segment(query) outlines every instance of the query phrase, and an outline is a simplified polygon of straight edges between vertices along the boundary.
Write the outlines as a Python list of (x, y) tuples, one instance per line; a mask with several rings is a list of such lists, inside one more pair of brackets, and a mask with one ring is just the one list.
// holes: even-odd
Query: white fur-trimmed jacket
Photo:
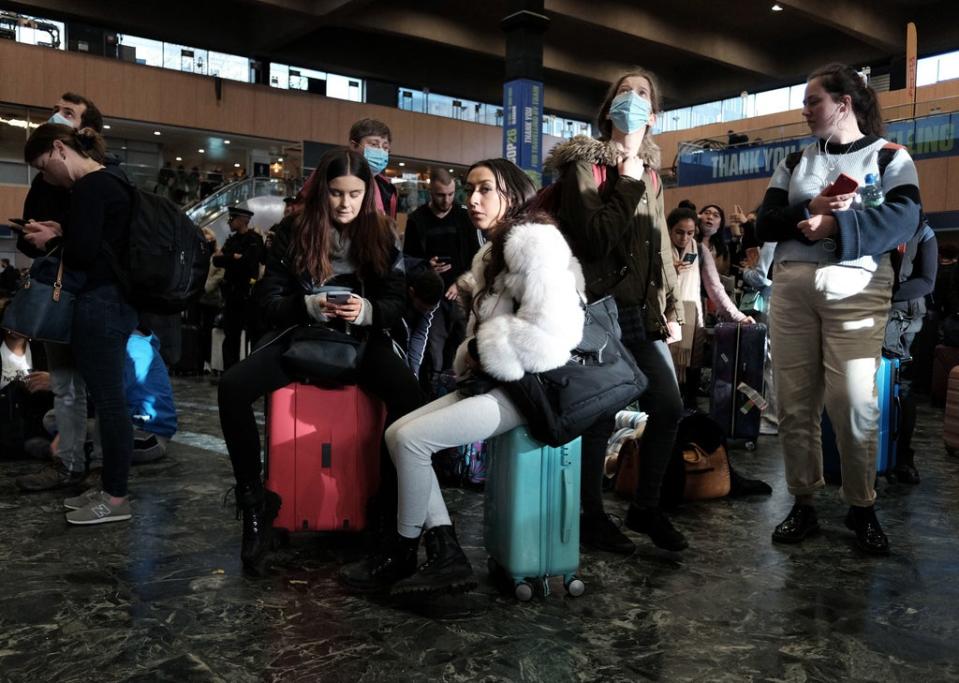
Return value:
[(504, 252), (506, 269), (495, 277), (491, 294), (484, 280), (485, 258), (492, 245), (488, 243), (475, 255), (470, 271), (461, 276), (457, 285), (468, 307), (475, 296), (480, 296), (478, 307), (471, 313), (467, 328), (467, 338), (458, 349), (454, 361), (454, 369), (458, 378), (469, 375), (467, 361), (469, 341), (475, 336), (481, 365), (484, 371), (495, 379), (509, 381), (520, 379), (527, 372), (543, 372), (563, 365), (581, 339), (584, 320), (581, 298), (584, 287), (583, 271), (559, 230), (551, 224), (525, 223), (514, 226), (506, 240)]

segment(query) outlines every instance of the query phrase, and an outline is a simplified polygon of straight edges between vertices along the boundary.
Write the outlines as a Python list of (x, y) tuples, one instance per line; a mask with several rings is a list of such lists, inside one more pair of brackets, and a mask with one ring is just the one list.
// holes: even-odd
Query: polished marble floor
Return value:
[[(772, 497), (689, 505), (674, 517), (691, 542), (681, 555), (660, 551), (642, 539), (632, 558), (584, 552), (580, 571), (588, 592), (570, 599), (558, 585), (553, 595), (520, 605), (485, 580), (481, 493), (457, 489), (447, 493), (464, 545), (482, 581), (473, 593), (420, 606), (348, 596), (335, 583), (335, 568), (361, 551), (356, 540), (339, 539), (282, 550), (269, 577), (256, 581), (242, 576), (238, 556), (240, 525), (222, 500), (233, 479), (217, 425), (214, 388), (204, 379), (177, 378), (174, 386), (181, 411), (181, 431), (165, 460), (133, 469), (134, 518), (131, 523), (68, 529), (60, 507), (61, 494), (18, 494), (12, 478), (37, 466), (29, 461), (0, 461), (0, 681), (468, 681), (959, 681), (959, 459), (946, 456), (940, 439), (942, 411), (922, 407), (916, 442), (923, 482), (917, 488), (881, 481), (879, 511), (894, 548), (891, 558), (866, 558), (856, 553), (834, 488), (821, 494), (818, 505), (825, 533), (799, 547), (773, 547), (768, 535), (789, 507), (776, 437), (762, 437), (756, 452), (734, 451), (740, 469), (775, 484)], [(623, 502), (610, 498), (609, 510), (623, 512)]]

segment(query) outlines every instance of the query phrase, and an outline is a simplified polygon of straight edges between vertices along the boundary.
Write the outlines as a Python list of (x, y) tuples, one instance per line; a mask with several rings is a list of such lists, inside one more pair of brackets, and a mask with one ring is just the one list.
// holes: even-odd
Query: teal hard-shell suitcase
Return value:
[(580, 438), (556, 449), (532, 440), (525, 427), (520, 426), (489, 441), (489, 469), (487, 475), (485, 499), (484, 535), (491, 577), (511, 580), (515, 596), (522, 601), (530, 600), (534, 592), (534, 585), (540, 585), (544, 595), (549, 593), (548, 576), (562, 576), (567, 592), (573, 596), (581, 595), (585, 589), (583, 582), (575, 576), (579, 563), (580, 478), (581, 444)]

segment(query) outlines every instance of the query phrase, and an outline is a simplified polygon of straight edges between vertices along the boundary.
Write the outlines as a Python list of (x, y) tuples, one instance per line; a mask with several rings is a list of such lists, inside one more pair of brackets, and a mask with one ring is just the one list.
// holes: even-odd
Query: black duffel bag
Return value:
[(585, 316), (582, 340), (572, 352), (569, 360), (563, 366), (541, 373), (526, 373), (521, 379), (502, 384), (510, 398), (527, 420), (529, 433), (536, 439), (555, 448), (574, 440), (601, 417), (610, 416), (637, 398), (647, 387), (647, 379), (621, 341), (617, 310), (614, 299), (609, 296), (584, 306)]

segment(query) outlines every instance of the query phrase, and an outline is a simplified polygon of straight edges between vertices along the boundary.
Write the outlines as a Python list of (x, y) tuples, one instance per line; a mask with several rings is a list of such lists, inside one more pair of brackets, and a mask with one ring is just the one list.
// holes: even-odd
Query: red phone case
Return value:
[(824, 190), (823, 194), (830, 197), (848, 193), (855, 192), (859, 185), (858, 181), (842, 172), (833, 183)]

